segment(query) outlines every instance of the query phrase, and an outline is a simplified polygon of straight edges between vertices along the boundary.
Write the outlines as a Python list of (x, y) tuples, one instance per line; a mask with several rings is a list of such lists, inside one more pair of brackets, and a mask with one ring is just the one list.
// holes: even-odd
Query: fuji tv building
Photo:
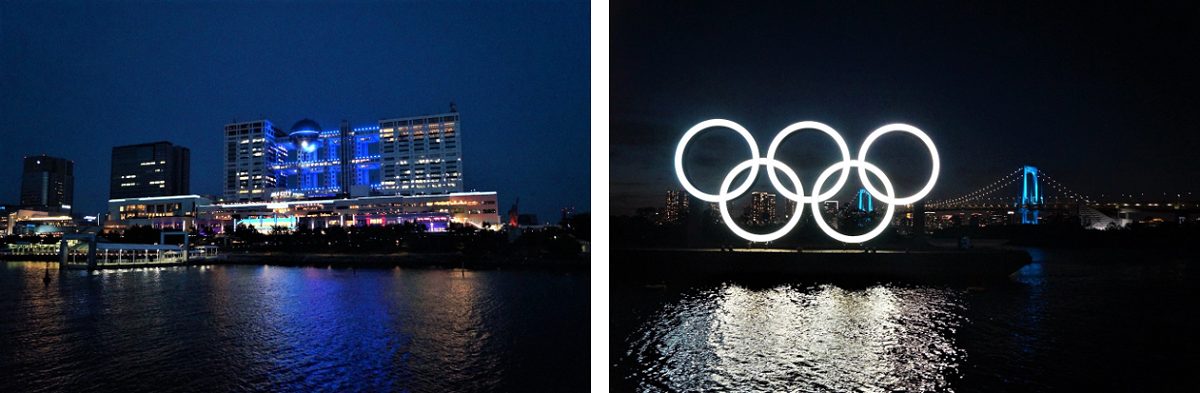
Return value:
[[(224, 194), (217, 204), (197, 195), (109, 200), (111, 218), (121, 217), (121, 226), (146, 225), (162, 228), (188, 229), (192, 226), (219, 233), (242, 224), (265, 233), (281, 228), (286, 230), (325, 228), (335, 226), (377, 226), (412, 223), (420, 225), (430, 232), (444, 231), (456, 224), (484, 229), (500, 229), (496, 192), (463, 192), (461, 132), (458, 112), (452, 107), (449, 113), (379, 120), (377, 123), (352, 127), (344, 120), (337, 129), (324, 129), (315, 121), (303, 118), (285, 132), (268, 119), (226, 124), (224, 128)], [(166, 214), (130, 215), (141, 211), (161, 212)], [(178, 209), (180, 202), (189, 205), (194, 209)]]

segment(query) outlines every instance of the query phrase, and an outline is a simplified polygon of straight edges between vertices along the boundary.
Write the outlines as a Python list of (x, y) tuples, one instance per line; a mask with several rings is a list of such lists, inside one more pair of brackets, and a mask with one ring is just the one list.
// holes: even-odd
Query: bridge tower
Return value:
[[(862, 211), (867, 212), (873, 211), (873, 199), (868, 191), (864, 188), (860, 188), (857, 194), (857, 206), (858, 210)], [(865, 198), (865, 204), (863, 203)]]
[(1022, 190), (1022, 194), (1018, 205), (1022, 224), (1038, 224), (1039, 207), (1044, 202), (1040, 191), (1038, 171), (1037, 167), (1027, 165), (1023, 167)]

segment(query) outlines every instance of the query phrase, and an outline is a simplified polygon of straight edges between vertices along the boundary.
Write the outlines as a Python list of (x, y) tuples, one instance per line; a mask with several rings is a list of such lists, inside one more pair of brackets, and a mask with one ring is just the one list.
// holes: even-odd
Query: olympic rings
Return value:
[[(792, 124), (779, 132), (772, 141), (766, 157), (767, 159), (774, 160), (775, 155), (779, 146), (786, 137), (793, 132), (805, 129), (815, 129), (823, 132), (829, 135), (834, 141), (838, 145), (843, 161), (850, 161), (851, 157), (848, 146), (844, 140), (838, 132), (832, 128), (824, 124), (813, 121), (805, 121)], [(847, 180), (850, 173), (849, 167), (846, 167), (842, 172), (833, 188), (831, 188), (829, 193), (821, 195), (815, 195), (811, 198), (801, 196), (799, 199), (789, 198), (798, 201), (798, 203), (804, 203), (818, 200), (822, 201), (827, 200), (834, 196), (844, 185)], [(782, 190), (784, 188), (775, 175), (774, 170), (769, 170), (768, 172), (772, 185), (778, 189)]]
[[(746, 129), (734, 122), (720, 119), (713, 119), (699, 123), (687, 131), (682, 138), (676, 150), (674, 162), (676, 172), (684, 188), (692, 195), (706, 202), (718, 202), (723, 199), (733, 199), (723, 195), (714, 195), (705, 193), (697, 189), (689, 182), (684, 174), (683, 165), (683, 157), (686, 146), (690, 139), (698, 133), (708, 128), (720, 126), (732, 129), (737, 132), (745, 139), (749, 146), (753, 157), (758, 157), (759, 153), (757, 145), (752, 135)], [(752, 185), (757, 175), (758, 167), (753, 166), (746, 182), (733, 191), (734, 196), (745, 193)]]
[[(895, 204), (888, 203), (884, 215), (879, 221), (879, 225), (867, 233), (860, 235), (845, 235), (832, 229), (820, 215), (819, 201), (815, 200), (811, 203), (818, 227), (829, 236), (845, 243), (861, 243), (871, 239), (882, 233), (890, 222), (894, 212)], [(869, 171), (879, 177), (883, 184), (889, 198), (895, 195), (890, 181), (882, 171), (871, 163), (857, 160), (839, 162), (826, 169), (817, 179), (814, 186), (815, 194), (831, 174), (838, 169), (847, 169), (853, 166), (858, 166), (863, 173)], [(862, 177), (864, 184), (868, 184), (865, 177)], [(881, 200), (882, 198), (874, 197)]]
[[(857, 159), (852, 159), (847, 143), (836, 130), (820, 122), (810, 121), (797, 122), (781, 130), (773, 139), (765, 157), (760, 157), (756, 141), (745, 128), (732, 121), (720, 119), (710, 119), (695, 125), (684, 134), (676, 149), (674, 160), (676, 174), (682, 185), (690, 194), (703, 201), (717, 203), (725, 223), (735, 234), (749, 241), (764, 242), (775, 240), (785, 235), (797, 225), (805, 203), (810, 204), (816, 217), (817, 226), (830, 237), (846, 243), (861, 243), (876, 237), (885, 230), (894, 213), (894, 205), (913, 203), (927, 196), (936, 183), (940, 169), (940, 159), (933, 141), (921, 130), (910, 125), (897, 123), (883, 126), (870, 133), (860, 148)], [(725, 127), (733, 130), (745, 139), (750, 148), (751, 158), (735, 166), (724, 179), (718, 194), (710, 194), (700, 191), (687, 180), (683, 167), (683, 155), (689, 141), (698, 133), (712, 127)], [(909, 197), (897, 198), (890, 180), (877, 166), (866, 161), (866, 155), (872, 143), (881, 136), (894, 131), (909, 133), (921, 140), (928, 148), (932, 161), (932, 168), (929, 180), (921, 190)], [(728, 209), (728, 202), (747, 192), (756, 180), (759, 166), (765, 166), (771, 183), (785, 198), (797, 202), (796, 212), (782, 228), (769, 234), (753, 234), (739, 227), (734, 221)], [(820, 216), (820, 203), (829, 200), (843, 188), (852, 167), (857, 167), (860, 180), (867, 192), (875, 199), (887, 204), (887, 210), (877, 227), (862, 235), (844, 235), (832, 229)], [(775, 158), (779, 146), (790, 133), (810, 129), (824, 132), (837, 144), (843, 160), (825, 169), (818, 178), (810, 196), (805, 195), (800, 181), (794, 170)], [(795, 186), (797, 192), (792, 192), (779, 181), (776, 170), (782, 171)], [(879, 192), (868, 179), (867, 172), (871, 172), (883, 182), (885, 193)], [(834, 185), (826, 192), (821, 192), (821, 188), (833, 173), (840, 170), (840, 175)], [(737, 175), (749, 169), (749, 175), (745, 181), (733, 190), (729, 190)]]
[(880, 196), (878, 190), (873, 187), (866, 177), (866, 166), (860, 166), (858, 172), (865, 188), (876, 199), (888, 204), (910, 204), (925, 197), (933, 188), (938, 177), (940, 168), (939, 155), (933, 142), (924, 132), (917, 128), (906, 124), (890, 124), (879, 128), (869, 134), (859, 151), (858, 161), (866, 162), (866, 154), (871, 144), (879, 137), (889, 132), (898, 131), (910, 133), (920, 139), (927, 147), (930, 153), (932, 161), (932, 168), (929, 181), (919, 192), (909, 197), (892, 199), (890, 195), (886, 197)]
[[(740, 163), (725, 177), (721, 187), (721, 195), (727, 195), (729, 187), (738, 174), (749, 168), (756, 168), (761, 165), (777, 168), (785, 173), (797, 188), (797, 192), (793, 193), (784, 188), (779, 188), (780, 193), (789, 199), (799, 199), (804, 194), (799, 178), (791, 168), (779, 161), (767, 158), (756, 158)], [(747, 240), (758, 242), (767, 242), (775, 240), (787, 234), (797, 225), (803, 208), (803, 204), (797, 204), (797, 209), (795, 213), (784, 226), (775, 232), (768, 234), (753, 234), (739, 227), (730, 215), (727, 204), (732, 198), (722, 199), (718, 202), (720, 207), (720, 212), (726, 224), (734, 233)]]

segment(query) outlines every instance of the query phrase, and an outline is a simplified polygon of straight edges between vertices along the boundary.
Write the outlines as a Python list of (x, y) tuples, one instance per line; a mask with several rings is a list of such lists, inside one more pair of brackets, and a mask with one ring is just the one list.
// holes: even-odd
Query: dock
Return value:
[[(95, 234), (76, 234), (64, 235), (59, 243), (58, 260), (62, 271), (78, 269), (95, 270), (152, 267), (179, 266), (210, 261), (217, 257), (217, 246), (204, 246), (194, 247), (190, 245), (189, 236), (186, 232), (162, 232), (159, 243), (153, 244), (99, 242)], [(182, 244), (170, 244), (166, 242), (167, 236), (183, 236)]]

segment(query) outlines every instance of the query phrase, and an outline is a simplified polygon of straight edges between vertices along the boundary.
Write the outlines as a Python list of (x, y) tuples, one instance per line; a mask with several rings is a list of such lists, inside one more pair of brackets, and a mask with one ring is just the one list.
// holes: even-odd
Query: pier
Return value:
[[(176, 266), (215, 259), (218, 254), (216, 246), (206, 246), (192, 247), (189, 243), (189, 235), (185, 232), (163, 232), (160, 236), (160, 242), (155, 244), (111, 243), (98, 241), (96, 234), (84, 234), (64, 235), (59, 244), (59, 261), (61, 270), (83, 269), (90, 270), (120, 268)], [(167, 244), (166, 240), (167, 236), (182, 236), (183, 240), (182, 244)]]

